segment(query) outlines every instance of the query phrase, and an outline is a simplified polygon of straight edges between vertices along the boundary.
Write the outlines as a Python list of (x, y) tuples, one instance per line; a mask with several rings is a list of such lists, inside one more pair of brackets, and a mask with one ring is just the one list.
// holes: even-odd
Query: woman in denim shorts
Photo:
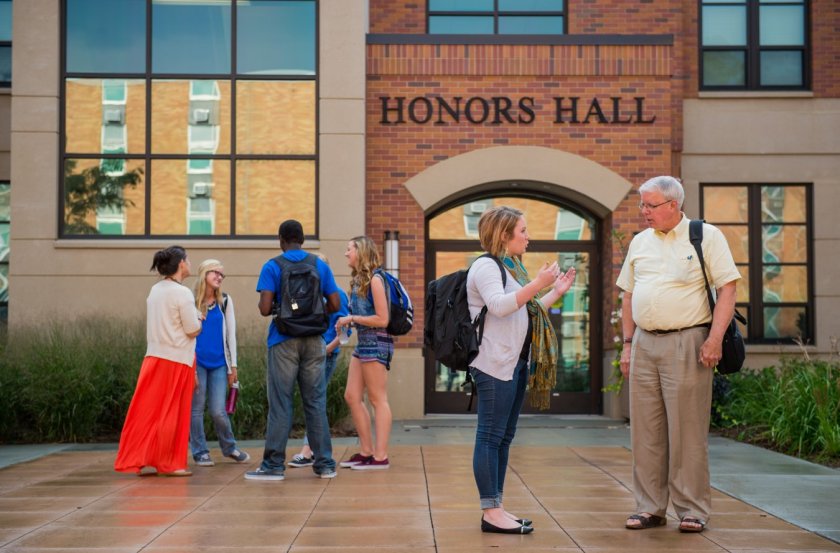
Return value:
[[(359, 437), (360, 451), (341, 463), (342, 467), (358, 470), (380, 470), (389, 468), (388, 445), (392, 421), (392, 415), (387, 396), (388, 371), (393, 353), (393, 340), (386, 330), (389, 319), (385, 282), (382, 276), (374, 273), (381, 266), (380, 257), (374, 242), (365, 235), (350, 239), (345, 253), (351, 273), (350, 315), (340, 318), (335, 325), (339, 331), (348, 326), (356, 326), (358, 341), (349, 364), (345, 396)], [(372, 437), (370, 416), (363, 402), (365, 390), (373, 407), (375, 418), (376, 441)]]

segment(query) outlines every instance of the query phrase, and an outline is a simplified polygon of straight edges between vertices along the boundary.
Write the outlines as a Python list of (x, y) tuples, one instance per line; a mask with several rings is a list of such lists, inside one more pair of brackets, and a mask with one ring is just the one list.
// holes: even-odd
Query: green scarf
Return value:
[[(541, 410), (549, 409), (551, 393), (556, 383), (558, 348), (556, 334), (545, 307), (535, 296), (526, 305), (532, 328), (532, 345), (529, 381), (530, 401), (531, 405)], [(511, 270), (518, 283), (525, 287), (530, 281), (526, 270), (520, 259), (504, 256), (503, 263)]]

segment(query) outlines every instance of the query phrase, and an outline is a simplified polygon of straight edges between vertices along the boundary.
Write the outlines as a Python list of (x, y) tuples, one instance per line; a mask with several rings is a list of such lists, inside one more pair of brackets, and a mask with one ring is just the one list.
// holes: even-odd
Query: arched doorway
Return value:
[[(524, 262), (530, 274), (536, 274), (537, 268), (545, 261), (557, 261), (563, 269), (574, 265), (579, 273), (573, 289), (548, 310), (558, 336), (559, 356), (557, 368), (557, 381), (548, 411), (537, 411), (526, 402), (522, 412), (562, 414), (600, 414), (602, 410), (602, 370), (600, 306), (601, 298), (599, 249), (600, 221), (586, 209), (551, 194), (534, 190), (515, 191), (516, 183), (499, 183), (495, 190), (485, 190), (461, 197), (429, 214), (426, 224), (426, 255), (425, 280), (428, 281), (467, 266), (482, 253), (478, 238), (477, 223), (481, 213), (493, 205), (508, 205), (523, 211), (527, 220), (530, 243)], [(463, 413), (468, 403), (469, 387), (462, 388), (465, 378), (464, 373), (456, 373), (427, 356), (425, 363), (425, 413)]]

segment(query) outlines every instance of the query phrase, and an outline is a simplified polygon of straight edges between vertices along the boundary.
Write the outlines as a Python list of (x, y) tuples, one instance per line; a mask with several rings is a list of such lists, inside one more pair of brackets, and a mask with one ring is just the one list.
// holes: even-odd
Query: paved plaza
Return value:
[[(713, 518), (703, 534), (680, 534), (672, 512), (665, 527), (641, 531), (624, 530), (623, 522), (634, 506), (631, 491), (631, 461), (626, 424), (601, 418), (573, 419), (535, 417), (524, 419), (512, 452), (504, 500), (509, 511), (534, 520), (535, 533), (521, 537), (480, 533), (480, 516), (471, 468), (471, 443), (474, 421), (464, 418), (395, 422), (390, 471), (365, 472), (342, 469), (334, 480), (317, 479), (310, 469), (287, 469), (285, 482), (246, 482), (242, 473), (258, 465), (262, 442), (244, 442), (253, 461), (241, 466), (212, 453), (218, 464), (211, 468), (193, 467), (193, 478), (140, 477), (113, 472), (114, 446), (44, 446), (39, 450), (0, 446), (0, 489), (0, 552), (52, 553), (76, 551), (167, 553), (190, 552), (415, 552), (540, 551), (573, 552), (663, 551), (676, 552), (839, 552), (840, 526), (840, 472), (720, 438), (712, 439)], [(357, 451), (352, 439), (337, 439), (334, 448), (337, 461)], [(37, 456), (29, 462), (9, 456)]]

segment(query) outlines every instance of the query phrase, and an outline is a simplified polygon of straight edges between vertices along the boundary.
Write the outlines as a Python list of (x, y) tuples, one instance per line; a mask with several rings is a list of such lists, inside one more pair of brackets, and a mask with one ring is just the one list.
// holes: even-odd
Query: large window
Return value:
[(805, 89), (809, 87), (808, 10), (807, 0), (701, 0), (701, 56), (700, 63), (701, 87), (705, 89), (771, 89)]
[(278, 223), (289, 216), (300, 220), (307, 230), (317, 235), (316, 198), (317, 131), (316, 126), (316, 0), (64, 0), (64, 27), (62, 151), (63, 166), (61, 236), (174, 237), (202, 236), (233, 237), (275, 236)]
[(428, 33), (436, 34), (564, 34), (566, 29), (566, 0), (428, 0)]
[(0, 0), (0, 88), (10, 87), (12, 78), (12, 0)]
[(743, 278), (738, 285), (737, 306), (748, 319), (747, 338), (753, 342), (790, 342), (798, 337), (806, 343), (814, 339), (813, 321), (814, 317), (812, 283), (811, 221), (812, 215), (810, 185), (748, 184), (702, 186), (702, 209), (705, 220), (719, 228), (724, 234)]

